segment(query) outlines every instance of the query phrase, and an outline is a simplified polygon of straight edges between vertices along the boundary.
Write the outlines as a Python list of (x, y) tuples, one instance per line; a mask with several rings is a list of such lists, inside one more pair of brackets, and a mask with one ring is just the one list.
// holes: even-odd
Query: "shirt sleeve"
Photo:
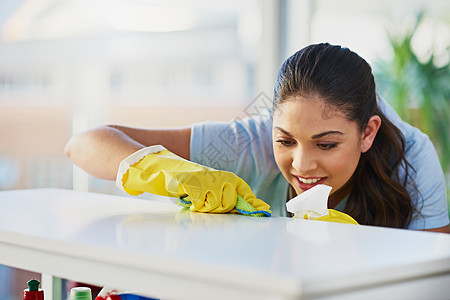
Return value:
[[(431, 229), (445, 226), (449, 224), (445, 179), (436, 150), (429, 137), (418, 129), (401, 120), (392, 107), (383, 101), (381, 105), (383, 111), (386, 115), (402, 132), (405, 138), (406, 144), (405, 154), (406, 158), (411, 165), (413, 169), (410, 175), (414, 184), (408, 184), (407, 189), (412, 198), (413, 203), (417, 211), (414, 215), (408, 229)], [(401, 170), (400, 178), (404, 177), (404, 169)]]
[(274, 159), (272, 144), (272, 119), (268, 116), (252, 116), (241, 119), (237, 118), (229, 122), (206, 122), (194, 124), (191, 133), (190, 160), (217, 169), (230, 171), (235, 173), (247, 182), (257, 197), (268, 203), (274, 216), (286, 216), (285, 204), (288, 184), (282, 175)]

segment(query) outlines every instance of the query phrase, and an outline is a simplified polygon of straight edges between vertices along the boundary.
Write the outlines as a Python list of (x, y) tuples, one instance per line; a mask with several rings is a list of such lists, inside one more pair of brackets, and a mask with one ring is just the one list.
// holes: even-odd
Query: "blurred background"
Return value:
[[(228, 120), (245, 116), (244, 109), (254, 100), (260, 98), (271, 99), (273, 86), (279, 67), (287, 57), (310, 43), (327, 42), (348, 47), (366, 59), (373, 66), (379, 93), (392, 104), (403, 118), (429, 135), (437, 148), (450, 188), (450, 1), (440, 0), (280, 0), (164, 0), (0, 0), (0, 190), (50, 187), (119, 194), (112, 182), (95, 179), (75, 167), (64, 157), (63, 149), (70, 136), (96, 126), (109, 123), (158, 128), (185, 126), (205, 120)], [(20, 299), (27, 280), (40, 275), (2, 266), (0, 270), (0, 299)]]

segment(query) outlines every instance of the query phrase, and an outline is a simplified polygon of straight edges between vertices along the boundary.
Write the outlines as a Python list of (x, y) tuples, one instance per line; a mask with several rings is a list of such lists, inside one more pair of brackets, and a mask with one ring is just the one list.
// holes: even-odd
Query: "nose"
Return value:
[(316, 158), (313, 152), (301, 147), (298, 147), (295, 152), (294, 155), (292, 162), (292, 166), (298, 173), (302, 174), (306, 174), (310, 171), (315, 169), (318, 167), (318, 163)]

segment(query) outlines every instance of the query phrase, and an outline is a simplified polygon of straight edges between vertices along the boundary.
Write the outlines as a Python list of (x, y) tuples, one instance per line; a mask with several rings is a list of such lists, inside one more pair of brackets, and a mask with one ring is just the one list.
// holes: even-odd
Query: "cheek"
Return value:
[(283, 174), (290, 169), (291, 163), (292, 160), (286, 151), (282, 151), (276, 147), (274, 147), (274, 154), (275, 160), (280, 170)]
[(360, 152), (355, 148), (347, 151), (343, 151), (334, 156), (328, 156), (326, 164), (328, 167), (328, 171), (333, 174), (337, 177), (340, 177), (344, 180), (348, 180), (354, 172), (358, 164), (360, 157)]

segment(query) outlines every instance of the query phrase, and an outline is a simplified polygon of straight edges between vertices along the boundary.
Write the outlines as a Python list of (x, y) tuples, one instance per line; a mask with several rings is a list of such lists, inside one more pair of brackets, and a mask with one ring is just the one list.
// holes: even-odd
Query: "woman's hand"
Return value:
[(271, 216), (270, 206), (256, 197), (246, 182), (232, 172), (222, 171), (191, 162), (178, 156), (159, 145), (156, 145), (139, 150), (121, 162), (116, 182), (117, 186), (132, 195), (138, 195), (146, 192), (157, 195), (177, 198), (180, 205), (189, 207), (191, 211), (219, 213), (238, 212), (245, 215), (256, 216)]

